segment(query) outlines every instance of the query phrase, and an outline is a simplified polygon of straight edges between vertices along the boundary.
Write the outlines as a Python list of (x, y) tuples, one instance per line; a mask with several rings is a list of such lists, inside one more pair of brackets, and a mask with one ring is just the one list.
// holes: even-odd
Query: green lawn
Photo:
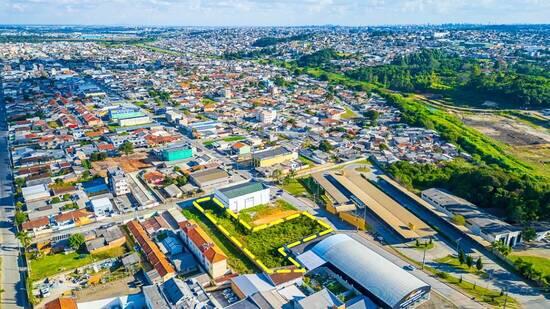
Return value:
[(67, 254), (59, 254), (47, 255), (37, 259), (30, 260), (30, 280), (33, 281), (43, 279), (57, 274), (61, 272), (67, 271), (88, 265), (94, 262), (110, 258), (122, 256), (122, 255), (127, 252), (125, 245), (96, 254), (80, 254), (75, 252)]
[(255, 273), (260, 270), (232, 243), (206, 218), (196, 209), (193, 207), (183, 208), (183, 214), (186, 218), (194, 221), (211, 237), (214, 242), (224, 253), (227, 257), (229, 266), (236, 272), (240, 274), (247, 273)]
[(533, 264), (534, 269), (542, 272), (544, 277), (544, 275), (550, 275), (550, 258), (548, 258), (537, 256), (523, 255), (520, 253), (513, 253), (507, 257), (514, 262), (520, 258), (525, 262)]
[(305, 157), (300, 155), (298, 158), (298, 159), (301, 163), (309, 166), (310, 167), (316, 165), (314, 164), (316, 163), (311, 160)]
[(479, 271), (477, 269), (475, 265), (476, 258), (475, 260), (474, 258), (474, 265), (470, 268), (465, 264), (460, 264), (459, 259), (451, 255), (447, 255), (449, 256), (441, 257), (443, 258), (434, 259), (434, 261), (439, 263), (448, 265), (458, 270), (478, 275), (482, 277), (488, 276), (487, 275), (483, 270)]
[(289, 180), (285, 183), (281, 185), (281, 188), (289, 193), (289, 194), (294, 195), (303, 195), (307, 193), (306, 189), (300, 181), (301, 180), (295, 179), (294, 178)]
[(47, 255), (37, 259), (30, 260), (30, 280), (34, 281), (46, 278), (62, 272), (67, 271), (90, 264), (94, 262), (94, 258), (92, 255), (88, 254), (81, 255), (77, 253)]
[(228, 142), (234, 142), (242, 140), (246, 139), (245, 138), (244, 136), (240, 136), (236, 135), (238, 136), (231, 136), (223, 138), (223, 141)]

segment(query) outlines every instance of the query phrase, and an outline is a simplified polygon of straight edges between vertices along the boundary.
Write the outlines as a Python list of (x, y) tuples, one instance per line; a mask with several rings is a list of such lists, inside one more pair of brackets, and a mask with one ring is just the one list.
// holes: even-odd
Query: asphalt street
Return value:
[(23, 308), (28, 307), (25, 288), (24, 263), (20, 255), (20, 244), (16, 237), (16, 230), (13, 224), (13, 219), (15, 214), (12, 181), (12, 174), (8, 148), (8, 128), (6, 120), (6, 111), (3, 93), (2, 81), (0, 78), (0, 231), (1, 285), (2, 292), (0, 306), (2, 308)]

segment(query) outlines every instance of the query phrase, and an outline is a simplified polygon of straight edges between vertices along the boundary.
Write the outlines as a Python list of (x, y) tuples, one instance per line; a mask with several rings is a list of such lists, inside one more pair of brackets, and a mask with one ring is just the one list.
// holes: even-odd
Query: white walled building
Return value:
[(126, 176), (124, 172), (121, 168), (117, 166), (118, 167), (110, 167), (108, 170), (108, 181), (109, 187), (114, 196), (119, 196), (124, 195), (130, 193), (130, 188), (129, 188)]
[(274, 122), (277, 116), (277, 114), (276, 110), (268, 109), (270, 110), (262, 110), (258, 112), (257, 116), (257, 120), (263, 123), (264, 124), (270, 124)]
[(475, 234), (490, 242), (501, 242), (511, 247), (513, 247), (521, 242), (521, 228), (507, 223), (490, 214), (483, 212), (475, 205), (463, 199), (436, 188), (432, 188), (422, 191), (421, 196), (423, 199), (451, 217), (458, 215), (463, 216), (466, 222), (465, 226)]
[(257, 182), (248, 182), (216, 190), (214, 196), (228, 208), (235, 212), (236, 212), (262, 204), (266, 204), (270, 202), (270, 190), (264, 184)]

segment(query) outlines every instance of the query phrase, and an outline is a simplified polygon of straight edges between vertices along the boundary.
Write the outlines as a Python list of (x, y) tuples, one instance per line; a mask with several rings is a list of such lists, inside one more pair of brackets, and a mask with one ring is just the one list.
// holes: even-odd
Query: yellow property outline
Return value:
[[(284, 218), (278, 219), (266, 224), (253, 227), (241, 219), (231, 210), (223, 205), (217, 198), (204, 197), (193, 201), (193, 206), (198, 210), (212, 223), (236, 246), (252, 261), (267, 274), (282, 273), (289, 273), (293, 272), (302, 273), (306, 272), (305, 268), (293, 258), (288, 255), (285, 250), (285, 246), (288, 249), (310, 241), (334, 231), (329, 225), (313, 216), (307, 212), (303, 212), (291, 215)], [(220, 207), (248, 231), (253, 232), (259, 231), (282, 223), (297, 218), (301, 216), (305, 216), (315, 221), (326, 229), (325, 230), (279, 248), (277, 251), (295, 266), (298, 268), (294, 269), (270, 269), (241, 243), (222, 226), (218, 224), (217, 220), (213, 216), (206, 212), (200, 204), (211, 200)]]

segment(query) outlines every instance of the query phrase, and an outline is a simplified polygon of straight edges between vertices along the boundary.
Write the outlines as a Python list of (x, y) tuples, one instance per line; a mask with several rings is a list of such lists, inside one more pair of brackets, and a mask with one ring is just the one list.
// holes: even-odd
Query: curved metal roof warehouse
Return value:
[(297, 258), (310, 270), (321, 266), (329, 266), (337, 272), (354, 281), (356, 289), (363, 290), (365, 295), (385, 308), (406, 308), (418, 305), (417, 301), (428, 299), (430, 290), (430, 286), (414, 276), (345, 234), (338, 234), (326, 238), (313, 246), (310, 251), (301, 255)]

